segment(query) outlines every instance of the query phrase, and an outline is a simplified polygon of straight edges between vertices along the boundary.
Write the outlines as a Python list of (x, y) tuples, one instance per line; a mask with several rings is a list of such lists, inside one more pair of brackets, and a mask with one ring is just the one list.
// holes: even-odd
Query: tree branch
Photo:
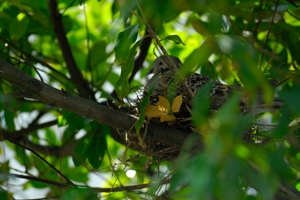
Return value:
[(10, 139), (13, 140), (19, 137), (21, 137), (33, 131), (34, 131), (51, 126), (57, 124), (57, 120), (53, 120), (48, 122), (40, 124), (33, 124), (27, 128), (19, 130), (20, 131), (6, 131), (4, 130), (0, 132), (0, 138)]
[[(119, 130), (119, 132), (125, 139), (125, 134), (130, 132), (134, 133), (135, 131), (133, 127), (138, 118), (138, 117), (131, 115), (127, 113), (112, 109), (89, 100), (69, 94), (63, 90), (59, 90), (54, 88), (49, 85), (35, 79), (4, 61), (0, 59), (0, 77), (1, 77), (20, 89), (26, 97), (34, 99), (56, 107), (64, 109), (79, 115), (93, 120)], [(181, 148), (185, 140), (190, 135), (191, 134), (162, 124), (149, 124), (147, 133), (147, 137), (151, 137), (151, 139), (159, 143), (162, 143), (170, 146), (174, 146)], [(201, 142), (197, 143), (198, 148), (201, 148)], [(144, 129), (141, 130), (143, 133)]]
[(33, 124), (28, 127), (29, 128), (22, 129), (18, 131), (12, 131), (0, 130), (0, 141), (7, 140), (18, 145), (21, 145), (36, 152), (51, 156), (59, 157), (63, 157), (72, 155), (73, 151), (73, 150), (78, 142), (79, 141), (74, 141), (69, 143), (65, 143), (61, 146), (52, 146), (42, 145), (34, 143), (27, 139), (26, 135), (33, 131), (34, 131), (57, 124), (57, 120), (53, 120), (48, 122), (40, 124)]
[(60, 183), (58, 182), (52, 181), (45, 179), (44, 179), (37, 177), (22, 175), (18, 174), (8, 173), (0, 172), (0, 174), (2, 177), (13, 178), (19, 178), (28, 180), (35, 181), (48, 184), (51, 185), (63, 188), (66, 188), (72, 186), (72, 185)]
[(75, 84), (80, 96), (87, 99), (91, 99), (94, 100), (94, 94), (87, 82), (83, 77), (76, 63), (66, 36), (66, 34), (62, 20), (62, 17), (58, 10), (58, 5), (56, 0), (48, 0), (51, 18), (53, 24), (54, 32), (57, 38), (62, 54), (71, 77), (72, 82)]
[(133, 79), (136, 73), (142, 68), (143, 64), (144, 61), (148, 52), (149, 46), (150, 48), (152, 38), (147, 36), (149, 33), (147, 29), (146, 29), (143, 41), (142, 42), (140, 48), (140, 52), (138, 56), (135, 60), (134, 67), (131, 76), (129, 77), (129, 81), (130, 83)]
[[(53, 67), (42, 59), (52, 60), (49, 62), (56, 62), (53, 60), (50, 59), (52, 58), (45, 58), (45, 56), (37, 55), (39, 56), (34, 56), (29, 53), (28, 53), (18, 46), (12, 42), (0, 36), (0, 41), (2, 41), (4, 43), (8, 44), (9, 49), (12, 50), (16, 51), (25, 57), (26, 61), (27, 59), (29, 63), (30, 62), (38, 63), (47, 68), (56, 75), (54, 78), (58, 81), (64, 84), (68, 81), (69, 81), (69, 78), (61, 72)], [(39, 57), (43, 57), (43, 59), (37, 58)], [(72, 83), (71, 83), (72, 85), (74, 84)], [(49, 73), (48, 75), (50, 75)], [(58, 78), (59, 77), (61, 78)]]
[[(57, 169), (50, 163), (44, 158), (36, 152), (33, 150), (21, 144), (17, 143), (16, 144), (24, 149), (28, 150), (38, 157), (41, 160), (45, 163), (53, 170), (64, 179), (65, 179), (66, 182), (71, 185), (75, 185), (72, 181), (67, 178), (62, 172)], [(14, 143), (14, 141), (10, 140), (10, 142)]]
[(10, 139), (8, 140), (17, 145), (21, 145), (36, 152), (40, 153), (44, 155), (52, 156), (60, 158), (61, 157), (71, 156), (73, 153), (73, 151), (78, 142), (79, 141), (75, 141), (70, 143), (65, 143), (61, 146), (51, 146), (36, 144), (32, 142), (27, 139), (21, 140), (23, 139), (11, 140)]
[[(59, 187), (64, 188), (68, 188), (72, 187), (77, 188), (75, 187), (89, 189), (93, 191), (94, 192), (105, 192), (109, 193), (109, 192), (128, 191), (137, 190), (145, 188), (147, 188), (151, 185), (149, 183), (136, 185), (128, 186), (123, 186), (112, 188), (105, 188), (89, 187), (77, 185), (73, 185), (65, 184), (57, 182), (51, 181), (37, 177), (23, 175), (11, 173), (8, 173), (0, 172), (0, 175), (5, 178), (18, 178), (45, 183), (50, 185)], [(167, 184), (171, 183), (169, 179), (164, 179), (158, 183), (161, 185), (166, 184)]]

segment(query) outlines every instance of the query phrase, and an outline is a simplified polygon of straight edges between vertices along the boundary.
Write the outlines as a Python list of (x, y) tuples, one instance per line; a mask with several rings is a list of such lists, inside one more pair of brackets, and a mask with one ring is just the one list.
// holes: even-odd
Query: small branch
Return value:
[(145, 15), (142, 8), (138, 2), (137, 1), (137, 6), (143, 18), (143, 22), (144, 22), (148, 30), (151, 37), (152, 38), (154, 39), (156, 43), (159, 47), (163, 53), (163, 54), (167, 56), (168, 62), (171, 63), (172, 66), (171, 70), (176, 71), (177, 69), (176, 65), (172, 59), (170, 57), (166, 50), (161, 43), (156, 34), (152, 28), (152, 27)]
[(280, 197), (277, 199), (287, 199), (288, 196), (288, 199), (298, 199), (300, 198), (300, 194), (299, 191), (294, 188), (282, 183), (281, 182), (279, 189), (278, 196)]
[(63, 174), (51, 164), (44, 158), (41, 156), (36, 152), (34, 150), (23, 145), (15, 142), (11, 140), (9, 141), (25, 149), (30, 151), (31, 152), (35, 155), (45, 163), (58, 174), (63, 178), (64, 178), (66, 182), (70, 185), (76, 185), (71, 181)]
[(94, 94), (92, 90), (90, 88), (87, 82), (83, 77), (76, 63), (66, 36), (66, 34), (62, 20), (62, 17), (58, 10), (58, 5), (56, 0), (48, 0), (51, 18), (53, 25), (54, 31), (58, 41), (62, 54), (71, 77), (72, 82), (75, 84), (80, 96), (87, 99), (93, 99), (94, 101)]
[(294, 0), (286, 0), (290, 3), (294, 6), (294, 7), (299, 8), (299, 4), (298, 6), (295, 2), (292, 1)]
[[(69, 78), (62, 73), (43, 60), (42, 60), (37, 57), (43, 57), (43, 59), (50, 60), (50, 63), (56, 62), (50, 58), (46, 57), (43, 55), (32, 56), (31, 54), (24, 51), (16, 45), (13, 43), (0, 36), (0, 41), (4, 42), (4, 43), (8, 44), (8, 48), (12, 48), (16, 51), (18, 52), (25, 57), (28, 61), (38, 63), (47, 68), (56, 75), (54, 76), (50, 74), (47, 74), (52, 77), (54, 79), (60, 82), (64, 85), (66, 85), (66, 82), (69, 82)], [(46, 72), (40, 69), (37, 69), (40, 71)], [(71, 83), (72, 85), (74, 84), (72, 83)], [(59, 76), (60, 78), (57, 77)], [(6, 54), (5, 56), (7, 56)], [(64, 80), (61, 80), (62, 79)]]
[[(0, 172), (0, 175), (4, 177), (11, 178), (19, 178), (34, 181), (40, 182), (55, 186), (64, 188), (68, 188), (72, 187), (89, 189), (96, 193), (103, 192), (109, 193), (108, 192), (128, 191), (143, 189), (143, 188), (147, 188), (151, 185), (149, 183), (145, 184), (134, 185), (130, 186), (124, 186), (112, 188), (103, 188), (89, 187), (77, 185), (69, 185), (56, 182), (36, 177), (23, 175), (11, 173), (6, 173)], [(160, 185), (169, 184), (170, 182), (170, 180), (169, 179), (165, 179), (159, 182)]]
[(59, 157), (63, 157), (72, 155), (74, 149), (78, 141), (74, 141), (70, 143), (65, 143), (61, 146), (50, 146), (37, 144), (32, 142), (28, 140), (26, 136), (31, 132), (48, 127), (52, 126), (57, 124), (57, 120), (54, 120), (50, 121), (40, 124), (36, 124), (36, 121), (45, 113), (39, 113), (38, 117), (32, 121), (28, 128), (23, 129), (16, 131), (11, 131), (1, 130), (0, 128), (0, 141), (8, 140), (9, 141), (15, 144), (24, 146), (26, 148), (31, 149), (31, 150), (45, 155)]
[(36, 144), (32, 142), (27, 140), (25, 143), (24, 140), (19, 139), (17, 140), (13, 140), (13, 144), (14, 143), (18, 145), (22, 145), (36, 152), (43, 154), (43, 155), (52, 156), (59, 158), (70, 156), (73, 154), (75, 146), (77, 145), (78, 141), (75, 141), (70, 143), (66, 143), (61, 146), (48, 146), (44, 145)]
[[(94, 188), (96, 187), (90, 188), (90, 189), (95, 192), (113, 192), (124, 191), (128, 191), (137, 190), (150, 187), (150, 184), (148, 183), (144, 184), (143, 184), (128, 186), (124, 186), (112, 188)], [(168, 184), (170, 183), (170, 179), (165, 179), (159, 182), (160, 185)]]
[(16, 131), (10, 132), (12, 131), (8, 131), (2, 130), (4, 131), (0, 132), (0, 138), (10, 139), (13, 140), (19, 137), (25, 136), (27, 134), (34, 131), (55, 125), (57, 124), (57, 120), (53, 120), (48, 122), (40, 124), (35, 124), (31, 125), (27, 128), (19, 130), (20, 131)]
[(167, 51), (165, 49), (160, 42), (160, 41), (152, 28), (147, 18), (146, 18), (142, 8), (141, 7), (137, 2), (137, 5), (140, 11), (143, 18), (143, 20), (145, 24), (146, 25), (150, 35), (156, 42), (162, 51), (164, 55), (168, 55)]
[[(264, 49), (265, 50), (268, 43), (270, 33), (274, 22), (275, 16), (275, 15), (277, 11), (279, 0), (277, 0), (276, 5), (275, 3), (275, 8), (273, 13), (272, 20), (271, 20), (269, 29), (267, 35), (266, 40), (264, 46), (263, 50)], [(261, 69), (264, 56), (264, 52), (263, 52), (260, 60), (259, 69)]]
[(55, 186), (59, 187), (64, 188), (70, 187), (70, 185), (64, 184), (58, 182), (52, 181), (45, 179), (44, 179), (37, 177), (22, 175), (18, 174), (8, 173), (0, 172), (0, 175), (3, 177), (14, 178), (18, 178), (34, 181), (40, 182)]
[(26, 136), (31, 132), (48, 127), (52, 126), (57, 124), (57, 120), (53, 120), (45, 123), (39, 124), (35, 124), (35, 119), (29, 126), (28, 128), (22, 129), (18, 131), (11, 131), (1, 130), (0, 133), (0, 141), (8, 140), (15, 144), (23, 146), (36, 152), (41, 153), (45, 155), (59, 157), (63, 157), (72, 155), (74, 149), (78, 141), (75, 141), (70, 143), (66, 143), (61, 146), (49, 146), (37, 144), (32, 142), (28, 140)]

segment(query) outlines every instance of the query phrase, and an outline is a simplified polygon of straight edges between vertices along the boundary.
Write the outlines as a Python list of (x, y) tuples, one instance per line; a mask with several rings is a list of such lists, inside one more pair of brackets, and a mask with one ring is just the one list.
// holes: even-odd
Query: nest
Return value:
[(154, 157), (157, 161), (172, 160), (178, 157), (178, 156), (180, 152), (180, 148), (177, 147), (179, 146), (170, 146), (157, 141), (153, 140), (151, 136), (147, 136), (143, 141), (143, 145), (141, 145), (140, 140), (135, 136), (130, 136), (127, 138), (131, 141), (128, 145), (130, 148), (135, 150), (145, 155), (150, 157)]
[[(115, 139), (129, 148), (141, 153), (145, 155), (150, 157), (154, 157), (157, 161), (170, 160), (177, 158), (181, 150), (178, 144), (171, 145), (165, 144), (163, 142), (155, 140), (150, 132), (145, 132), (146, 126), (151, 125), (155, 126), (157, 124), (165, 126), (169, 126), (176, 129), (182, 130), (187, 133), (187, 137), (192, 131), (192, 126), (191, 119), (188, 119), (185, 117), (190, 116), (190, 112), (182, 106), (180, 112), (176, 113), (176, 121), (172, 122), (163, 122), (162, 124), (158, 118), (146, 119), (144, 123), (144, 127), (143, 131), (141, 131), (139, 136), (136, 135), (136, 133), (129, 132), (125, 133), (117, 133), (120, 137)], [(140, 117), (140, 104), (144, 99), (141, 98), (130, 102), (131, 106), (126, 108), (121, 109), (125, 112), (135, 116)], [(139, 90), (135, 92), (140, 95), (144, 90)], [(145, 96), (139, 95), (143, 97)]]
[[(152, 124), (161, 124), (181, 130), (188, 134), (196, 131), (192, 122), (192, 118), (191, 111), (196, 94), (199, 90), (199, 86), (193, 86), (195, 85), (204, 84), (208, 81), (207, 78), (199, 75), (193, 75), (188, 77), (190, 81), (187, 85), (186, 81), (176, 85), (168, 84), (168, 94), (172, 94), (172, 91), (176, 91), (170, 99), (174, 99), (174, 97), (182, 96), (182, 102), (179, 111), (171, 114), (176, 118), (172, 121), (160, 122), (160, 118), (153, 118), (145, 123), (144, 126), (147, 126), (147, 123)], [(127, 141), (131, 142), (127, 145), (131, 148), (148, 156), (154, 157), (158, 160), (171, 160), (175, 158), (179, 155), (181, 149), (177, 146), (167, 145), (152, 139), (151, 135), (144, 136), (145, 133), (141, 133), (139, 139), (135, 134), (129, 135)], [(209, 95), (211, 113), (217, 112), (226, 101), (232, 92), (230, 87), (215, 82)], [(260, 142), (264, 142), (268, 140), (265, 132), (258, 126), (253, 125), (246, 131), (245, 131), (243, 139), (248, 142), (252, 142), (256, 143)], [(147, 90), (140, 90), (142, 98), (137, 100), (132, 108), (131, 114), (139, 116), (139, 111), (140, 105), (144, 100), (145, 96), (147, 96)], [(157, 105), (159, 101), (159, 96), (166, 94), (166, 91), (154, 90), (149, 99), (149, 105)], [(250, 108), (247, 103), (247, 102), (241, 99), (240, 104), (240, 113), (246, 114), (250, 112)]]

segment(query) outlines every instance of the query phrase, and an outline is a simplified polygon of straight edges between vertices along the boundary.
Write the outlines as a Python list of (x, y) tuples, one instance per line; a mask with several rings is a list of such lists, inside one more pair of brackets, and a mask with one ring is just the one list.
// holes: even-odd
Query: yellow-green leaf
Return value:
[(161, 96), (157, 97), (159, 98), (158, 105), (165, 107), (165, 108), (169, 111), (171, 107), (170, 108), (170, 103), (169, 102), (165, 97)]
[(143, 40), (140, 40), (136, 42), (129, 51), (128, 55), (126, 59), (125, 65), (121, 68), (121, 75), (119, 79), (116, 84), (115, 89), (117, 93), (118, 98), (121, 100), (129, 93), (130, 89), (130, 87), (128, 79), (130, 78), (132, 71), (134, 67), (134, 58), (136, 54), (136, 50), (140, 45), (142, 41)]
[(174, 113), (179, 112), (180, 109), (182, 104), (182, 95), (178, 95), (180, 96), (175, 97), (172, 103), (172, 112)]
[(138, 120), (135, 124), (135, 127), (137, 135), (141, 134), (140, 133), (140, 130), (142, 127), (143, 126), (146, 115), (145, 114), (145, 109), (148, 105), (149, 99), (154, 89), (154, 85), (146, 94), (146, 95), (142, 101), (139, 106), (140, 111), (140, 115)]
[(157, 117), (161, 117), (162, 116), (167, 115), (169, 110), (167, 110), (164, 106), (158, 105), (147, 105), (147, 106), (144, 111), (146, 117), (149, 119)]
[(165, 115), (160, 117), (160, 122), (168, 121), (169, 122), (176, 121), (176, 119), (174, 115)]
[(131, 46), (136, 40), (138, 35), (139, 25), (134, 25), (127, 27), (125, 30), (119, 33), (117, 41), (115, 48), (114, 48), (117, 61), (121, 64), (123, 64), (126, 62)]

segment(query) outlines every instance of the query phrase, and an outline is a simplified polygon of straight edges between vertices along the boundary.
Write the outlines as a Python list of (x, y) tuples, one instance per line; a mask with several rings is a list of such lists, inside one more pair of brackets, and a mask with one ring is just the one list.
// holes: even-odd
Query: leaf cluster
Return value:
[[(21, 185), (22, 189), (49, 189), (45, 197), (75, 198), (79, 197), (97, 199), (98, 195), (110, 199), (132, 198), (137, 199), (149, 198), (198, 199), (299, 199), (299, 160), (300, 142), (299, 138), (300, 90), (299, 72), (300, 54), (299, 33), (300, 5), (293, 1), (279, 1), (255, 0), (245, 1), (231, 0), (227, 1), (153, 0), (96, 1), (92, 0), (52, 0), (46, 1), (0, 0), (0, 136), (2, 143), (0, 150), (1, 160), (1, 185), (6, 186), (0, 193), (0, 198), (24, 198), (10, 186), (11, 177), (28, 179)], [(161, 142), (160, 137), (150, 133), (145, 138), (153, 142), (147, 147), (154, 147), (150, 155), (176, 155), (177, 160), (161, 162), (156, 156), (149, 158), (141, 148), (135, 146), (135, 139), (144, 137), (146, 124), (144, 119), (157, 118), (168, 123), (149, 123), (149, 127), (159, 127), (172, 133), (170, 125), (175, 120), (174, 115), (182, 107), (181, 96), (170, 99), (159, 97), (158, 105), (148, 105), (151, 93), (140, 95), (155, 57), (163, 54), (178, 56), (183, 62), (175, 80), (184, 80), (188, 74), (196, 72), (228, 85), (242, 85), (243, 94), (233, 94), (218, 112), (210, 112), (212, 103), (209, 97), (213, 86), (209, 83), (196, 94), (191, 109), (194, 134), (186, 133), (186, 140), (172, 146)], [(85, 105), (80, 105), (71, 112), (55, 106), (58, 99), (50, 99), (48, 105), (37, 99), (42, 92), (37, 83), (24, 81), (29, 76), (61, 90), (60, 95), (67, 97), (74, 95), (101, 105), (107, 113), (99, 113), (99, 118), (91, 118), (91, 110), (86, 110), (82, 115), (74, 114), (74, 110), (80, 110)], [(269, 106), (278, 99), (284, 103), (281, 109), (274, 112), (265, 112), (257, 116), (240, 114), (240, 98), (246, 98), (251, 106), (264, 105)], [(97, 119), (116, 121), (121, 112), (126, 118), (135, 119), (136, 123), (121, 125), (129, 129), (120, 129), (112, 123), (98, 123)], [(2, 70), (6, 62), (23, 72), (24, 76), (9, 75)], [(93, 175), (97, 180), (97, 187), (87, 186)], [(129, 170), (135, 170), (136, 174), (132, 179), (128, 174)], [(174, 134), (170, 140), (181, 137)]]

